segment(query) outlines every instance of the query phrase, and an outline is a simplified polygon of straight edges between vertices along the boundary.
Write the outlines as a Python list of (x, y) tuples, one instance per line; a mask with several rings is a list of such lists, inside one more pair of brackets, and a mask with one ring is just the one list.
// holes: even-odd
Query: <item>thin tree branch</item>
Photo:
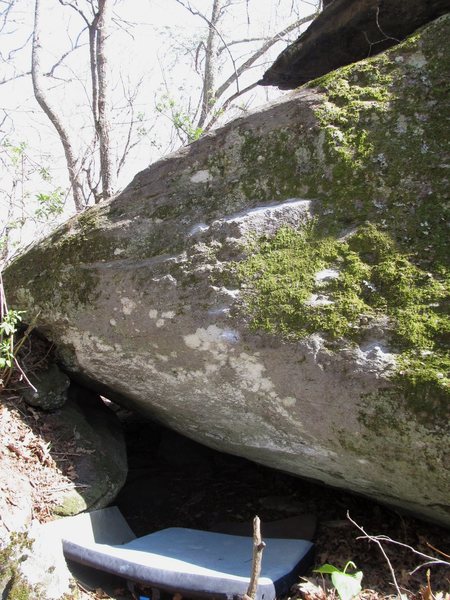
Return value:
[(130, 119), (127, 136), (120, 160), (117, 167), (116, 176), (118, 176), (125, 163), (127, 157), (133, 148), (137, 146), (140, 140), (133, 142), (131, 141), (135, 124), (135, 112), (134, 105), (138, 92), (144, 78), (141, 78), (133, 92), (128, 94), (122, 79), (122, 83), (124, 96), (127, 100), (129, 109)]
[(77, 211), (83, 210), (82, 187), (78, 173), (76, 156), (69, 134), (60, 117), (50, 104), (44, 87), (42, 83), (43, 76), (40, 57), (42, 49), (42, 45), (40, 39), (41, 26), (40, 21), (41, 17), (40, 10), (40, 0), (35, 0), (35, 9), (33, 39), (32, 50), (32, 80), (34, 93), (36, 100), (55, 128), (58, 134), (64, 149), (69, 176), (72, 189), (75, 207)]
[(18, 0), (9, 0), (6, 4), (6, 8), (0, 13), (1, 23), (0, 28), (0, 32), (3, 32), (3, 30), (6, 26), (8, 20), (9, 14), (15, 5), (17, 1)]
[(54, 72), (64, 61), (68, 56), (78, 49), (85, 46), (87, 44), (80, 44), (79, 42), (82, 35), (88, 28), (86, 25), (79, 33), (74, 43), (70, 49), (64, 53), (60, 58), (45, 75), (47, 77), (54, 77)]
[(88, 19), (81, 9), (75, 4), (66, 0), (59, 0), (59, 3), (63, 6), (68, 6), (70, 7), (78, 13), (84, 21), (87, 27), (88, 26), (89, 28), (90, 23)]
[(239, 97), (255, 88), (258, 84), (258, 82), (254, 82), (245, 88), (238, 91), (231, 96), (224, 102), (220, 108), (220, 110), (215, 113), (210, 120), (207, 125), (204, 129), (205, 131), (209, 131), (214, 125), (222, 114), (228, 109), (231, 103)]
[(389, 569), (391, 573), (392, 580), (396, 589), (399, 600), (403, 599), (402, 598), (402, 594), (397, 581), (394, 569), (380, 541), (375, 537), (368, 535), (363, 528), (359, 525), (350, 517), (349, 512), (347, 512), (347, 517), (353, 525), (363, 533), (365, 538), (369, 539), (371, 541), (375, 542), (378, 546), (381, 552), (387, 563)]
[[(216, 31), (215, 32), (222, 42), (222, 43), (226, 48), (231, 60), (233, 66), (235, 78), (232, 80), (236, 82), (238, 92), (239, 90), (238, 75), (234, 58), (231, 52), (228, 47), (227, 43), (221, 34), (216, 25), (220, 17), (217, 18), (216, 23), (209, 19), (204, 15), (190, 6), (190, 4), (186, 5), (182, 0), (174, 0), (195, 16), (199, 16), (208, 24), (209, 30), (210, 35), (212, 30)], [(202, 127), (204, 120), (202, 122), (202, 114), (197, 125), (200, 127)], [(217, 95), (218, 94), (214, 93), (214, 99), (217, 99)], [(215, 7), (217, 0), (214, 0), (214, 6)], [(202, 101), (205, 105), (205, 96)], [(223, 14), (221, 9), (219, 7), (219, 12)], [(214, 13), (214, 9), (213, 7), (213, 15)], [(227, 6), (231, 5), (229, 3)]]
[(256, 37), (254, 38), (245, 38), (238, 40), (227, 42), (227, 46), (222, 46), (218, 49), (218, 53), (220, 54), (225, 50), (231, 46), (243, 43), (250, 43), (260, 41), (264, 41), (268, 38), (264, 37)]
[(16, 367), (19, 371), (26, 382), (34, 391), (34, 392), (38, 392), (37, 391), (36, 387), (32, 384), (26, 375), (19, 362), (15, 356), (14, 357), (14, 363)]
[(261, 571), (262, 557), (263, 552), (266, 545), (262, 540), (260, 528), (260, 520), (258, 516), (255, 516), (253, 522), (253, 546), (252, 569), (249, 583), (246, 594), (244, 594), (244, 600), (255, 600), (256, 596), (259, 579)]
[(15, 80), (28, 76), (31, 74), (31, 71), (26, 71), (28, 72), (18, 74), (2, 80), (0, 81), (0, 85), (3, 85)]
[[(347, 511), (347, 517), (352, 524), (364, 534), (364, 535), (356, 539), (366, 539), (377, 544), (386, 560), (391, 572), (391, 575), (399, 597), (401, 600), (401, 594), (395, 575), (393, 568), (383, 548), (382, 543), (387, 543), (396, 545), (408, 549), (414, 554), (426, 560), (426, 562), (419, 565), (410, 572), (411, 575), (418, 571), (418, 570), (427, 566), (436, 565), (442, 565), (450, 567), (450, 562), (431, 556), (419, 551), (407, 544), (394, 540), (387, 536), (383, 535), (374, 536), (367, 534), (367, 532), (351, 518)], [(443, 553), (432, 546), (428, 544), (431, 548), (444, 556), (448, 556)]]
[(276, 43), (284, 36), (304, 24), (312, 20), (318, 13), (314, 13), (312, 14), (298, 19), (293, 23), (276, 34), (269, 39), (239, 67), (235, 71), (216, 91), (216, 98), (219, 99), (225, 92), (238, 78), (241, 75), (262, 56)]
[(21, 50), (26, 47), (32, 38), (33, 33), (30, 33), (24, 43), (20, 46), (9, 51), (6, 61), (7, 62), (11, 61), (15, 54)]

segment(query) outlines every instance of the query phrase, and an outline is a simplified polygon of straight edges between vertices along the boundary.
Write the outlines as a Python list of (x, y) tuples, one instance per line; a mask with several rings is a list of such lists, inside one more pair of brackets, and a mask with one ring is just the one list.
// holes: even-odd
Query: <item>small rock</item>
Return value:
[(40, 590), (38, 597), (47, 600), (58, 600), (65, 596), (73, 597), (73, 590), (74, 582), (63, 555), (61, 539), (55, 526), (55, 522), (42, 525), (34, 521), (28, 533), (28, 537), (31, 547), (25, 553), (19, 565), (19, 571), (24, 583), (28, 584), (31, 593), (35, 590)]
[(35, 389), (27, 387), (21, 392), (25, 400), (29, 405), (49, 411), (57, 409), (63, 406), (67, 399), (67, 391), (70, 384), (70, 380), (68, 376), (60, 370), (56, 364), (52, 364), (45, 370), (29, 375), (29, 379)]

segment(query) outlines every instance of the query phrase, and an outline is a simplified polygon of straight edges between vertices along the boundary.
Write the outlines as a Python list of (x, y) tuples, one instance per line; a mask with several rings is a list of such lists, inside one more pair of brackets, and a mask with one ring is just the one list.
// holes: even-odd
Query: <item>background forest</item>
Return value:
[(119, 0), (60, 0), (52, 2), (37, 0), (1, 0), (0, 5), (0, 159), (3, 173), (0, 192), (0, 255), (2, 263), (20, 247), (43, 234), (73, 213), (114, 194), (127, 184), (135, 173), (166, 154), (197, 139), (211, 129), (247, 112), (251, 108), (281, 93), (257, 87), (258, 81), (275, 56), (307, 26), (320, 9), (320, 1), (280, 0), (262, 3), (255, 0), (168, 0), (147, 0), (138, 3)]

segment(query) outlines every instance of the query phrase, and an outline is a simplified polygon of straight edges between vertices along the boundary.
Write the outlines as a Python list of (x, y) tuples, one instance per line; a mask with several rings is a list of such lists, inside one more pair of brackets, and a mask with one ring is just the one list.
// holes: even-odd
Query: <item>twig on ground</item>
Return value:
[(258, 516), (255, 516), (253, 522), (253, 549), (252, 570), (247, 593), (243, 595), (243, 600), (255, 600), (259, 578), (261, 570), (262, 558), (263, 551), (266, 545), (262, 540), (260, 529), (260, 520)]
[[(367, 534), (367, 532), (351, 518), (347, 511), (347, 517), (351, 523), (361, 531), (364, 535), (356, 539), (368, 539), (368, 540), (376, 543), (380, 549), (387, 562), (393, 578), (393, 582), (397, 590), (399, 597), (401, 597), (401, 593), (398, 586), (393, 568), (386, 554), (382, 545), (382, 542), (393, 544), (410, 550), (414, 554), (422, 558), (426, 561), (413, 569), (409, 574), (412, 575), (422, 568), (434, 565), (441, 565), (450, 567), (450, 562), (426, 554), (417, 550), (409, 545), (390, 538), (388, 536), (382, 535), (375, 536)], [(440, 554), (446, 557), (449, 557), (447, 555), (427, 543), (427, 545)]]
[(426, 545), (433, 550), (439, 554), (445, 557), (446, 558), (450, 559), (450, 555), (447, 554), (443, 552), (429, 543), (430, 542), (426, 542)]
[(399, 600), (402, 600), (402, 594), (397, 581), (393, 567), (380, 541), (377, 536), (372, 536), (367, 533), (364, 528), (355, 522), (350, 516), (347, 510), (347, 517), (354, 526), (358, 529), (364, 534), (363, 538), (368, 539), (376, 543), (377, 544), (387, 563), (392, 577), (393, 583), (396, 589)]

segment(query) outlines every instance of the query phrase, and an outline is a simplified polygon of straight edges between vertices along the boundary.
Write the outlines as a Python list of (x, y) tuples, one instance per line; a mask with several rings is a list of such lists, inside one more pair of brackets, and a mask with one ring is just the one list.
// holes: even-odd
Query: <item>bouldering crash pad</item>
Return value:
[[(252, 537), (225, 534), (177, 527), (165, 529), (145, 536), (118, 543), (105, 543), (99, 524), (103, 511), (96, 511), (89, 517), (94, 525), (92, 533), (81, 537), (76, 526), (66, 530), (62, 537), (63, 550), (66, 558), (97, 569), (118, 575), (130, 581), (168, 592), (178, 592), (186, 596), (197, 595), (231, 598), (246, 593), (252, 566)], [(273, 600), (281, 594), (287, 592), (298, 577), (312, 562), (313, 543), (307, 540), (266, 538), (257, 594), (258, 600)], [(123, 532), (124, 518), (115, 508), (108, 529)], [(75, 523), (77, 516), (70, 520)]]

